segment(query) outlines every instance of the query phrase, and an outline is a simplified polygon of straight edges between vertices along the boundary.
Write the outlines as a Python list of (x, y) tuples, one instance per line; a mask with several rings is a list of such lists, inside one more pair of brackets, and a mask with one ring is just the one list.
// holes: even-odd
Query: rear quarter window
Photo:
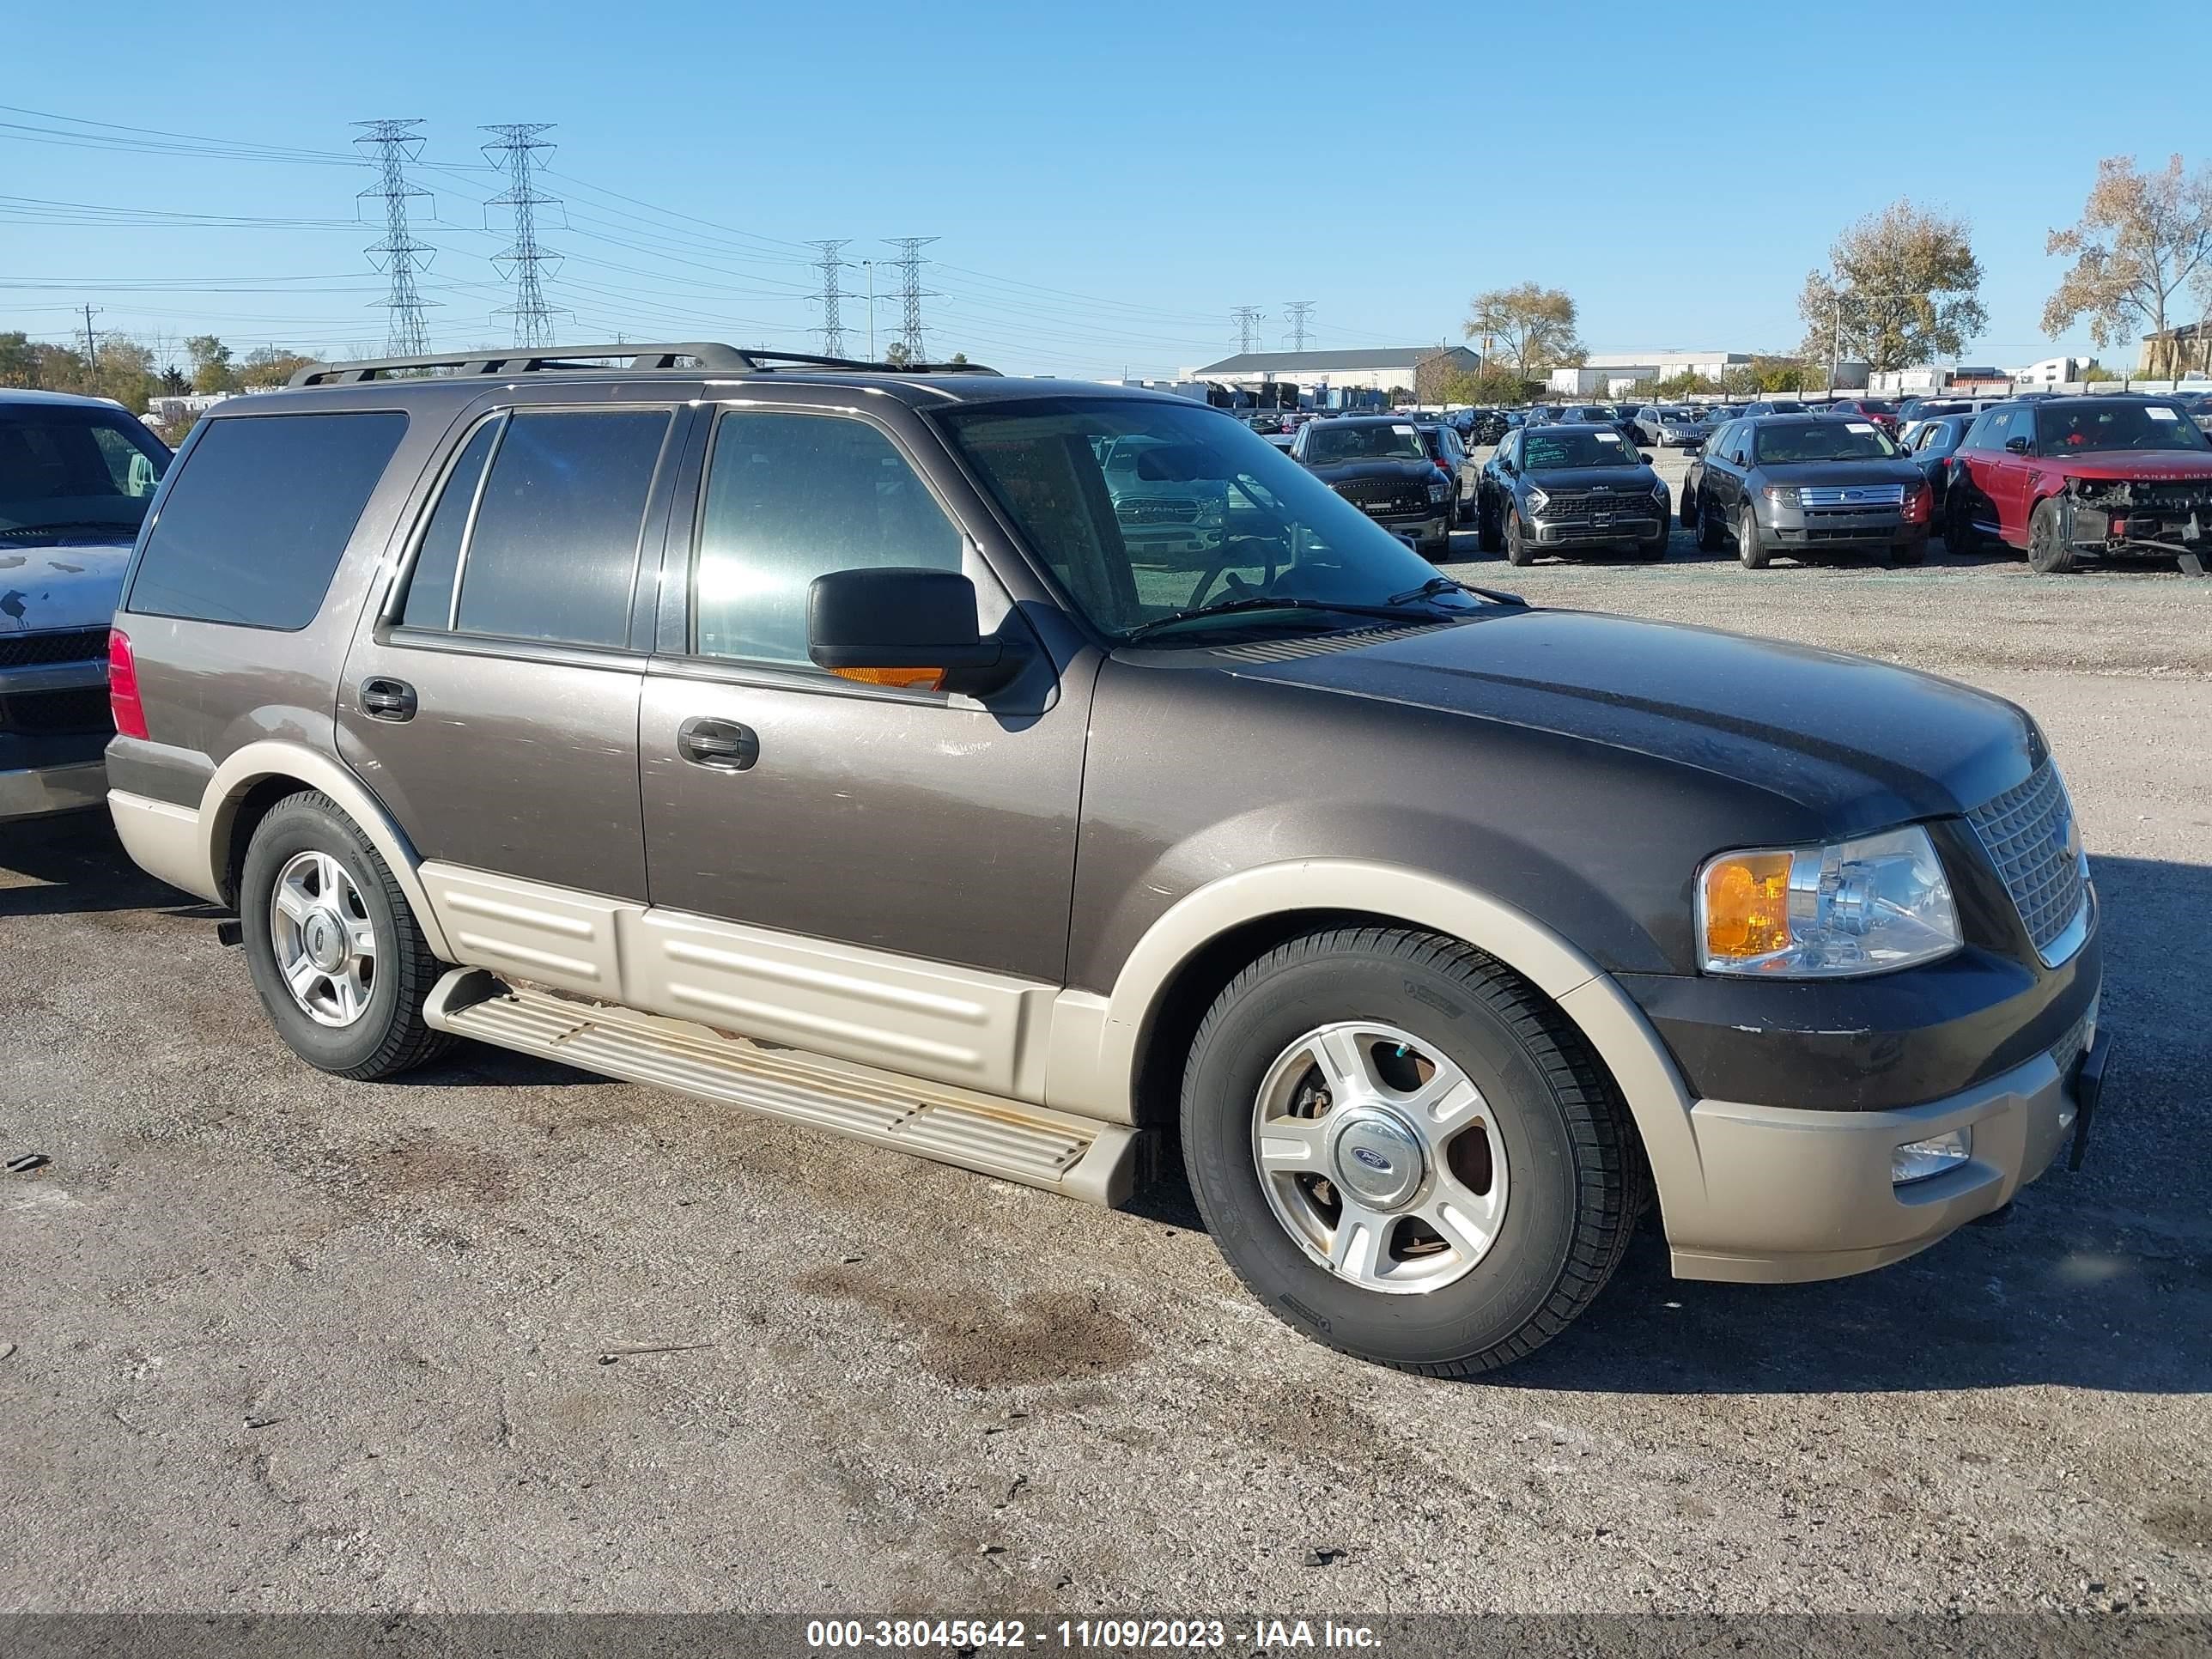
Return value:
[(408, 416), (395, 410), (217, 418), (200, 436), (172, 486), (143, 550), (125, 609), (133, 612), (289, 631), (303, 628), (315, 617), (359, 518), (406, 429)]

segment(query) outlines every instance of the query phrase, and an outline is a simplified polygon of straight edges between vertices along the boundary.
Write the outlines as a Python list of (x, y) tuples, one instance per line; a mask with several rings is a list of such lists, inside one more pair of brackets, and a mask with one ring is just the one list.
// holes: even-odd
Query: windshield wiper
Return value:
[(1182, 610), (1136, 625), (1121, 635), (1122, 643), (1129, 643), (1166, 627), (1198, 618), (1261, 611), (1322, 611), (1382, 618), (1396, 622), (1407, 621), (1403, 611), (1390, 606), (1301, 598), (1249, 595)]
[(1385, 605), (1395, 606), (1409, 604), (1450, 592), (1464, 592), (1496, 604), (1526, 608), (1528, 603), (1521, 595), (1468, 585), (1438, 574), (1418, 587), (1390, 597), (1382, 602)]
[(107, 532), (120, 537), (135, 538), (138, 526), (121, 524), (110, 520), (62, 520), (34, 525), (21, 525), (0, 530), (0, 536), (34, 535), (73, 531), (92, 530)]

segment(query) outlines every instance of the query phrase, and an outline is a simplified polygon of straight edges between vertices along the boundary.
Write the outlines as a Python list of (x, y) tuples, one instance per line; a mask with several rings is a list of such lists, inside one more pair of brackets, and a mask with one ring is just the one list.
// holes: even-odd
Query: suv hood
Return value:
[(2099, 451), (2038, 458), (2039, 464), (2048, 465), (2064, 476), (2079, 478), (2139, 482), (2184, 482), (2212, 477), (2212, 453), (2178, 451)]
[(2024, 781), (2046, 751), (2039, 729), (2017, 706), (1951, 681), (1843, 653), (1753, 640), (1701, 628), (1565, 611), (1504, 610), (1459, 625), (1381, 633), (1362, 646), (1236, 667), (1237, 675), (1516, 726), (1629, 750), (1736, 780), (1806, 809), (1826, 835), (1858, 833), (1961, 812)]
[(118, 600), (123, 576), (131, 554), (132, 542), (65, 540), (58, 544), (22, 538), (0, 537), (0, 635), (108, 627)]
[(1788, 462), (1758, 462), (1754, 469), (1768, 482), (1778, 484), (1827, 484), (1837, 485), (1893, 483), (1913, 485), (1922, 481), (1921, 470), (1911, 460), (1899, 458), (1892, 459)]
[(1650, 465), (1640, 465), (1631, 466), (1613, 465), (1594, 467), (1531, 469), (1521, 475), (1529, 483), (1541, 488), (1582, 489), (1608, 487), (1624, 495), (1650, 493), (1656, 475)]

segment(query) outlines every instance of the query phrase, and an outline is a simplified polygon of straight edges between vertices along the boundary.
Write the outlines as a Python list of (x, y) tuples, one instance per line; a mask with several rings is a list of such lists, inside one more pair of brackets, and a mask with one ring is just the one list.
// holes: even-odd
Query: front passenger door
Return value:
[[(974, 542), (888, 428), (850, 413), (792, 406), (720, 409), (711, 424), (688, 551), (672, 543), (664, 579), (689, 594), (680, 626), (667, 625), (645, 681), (639, 732), (647, 866), (653, 914), (678, 911), (842, 945), (1060, 985), (1064, 973), (1091, 669), (1062, 677), (1041, 650), (1013, 684), (988, 700), (850, 682), (817, 668), (807, 656), (806, 601), (812, 578), (837, 570), (898, 565), (963, 572), (976, 584), (981, 629), (1026, 629)], [(921, 1056), (871, 1049), (867, 1035), (905, 992), (886, 991), (869, 963), (791, 975), (759, 967), (698, 968), (745, 1006), (729, 1019), (743, 1030), (922, 1072)], [(826, 1025), (791, 1024), (794, 998)]]

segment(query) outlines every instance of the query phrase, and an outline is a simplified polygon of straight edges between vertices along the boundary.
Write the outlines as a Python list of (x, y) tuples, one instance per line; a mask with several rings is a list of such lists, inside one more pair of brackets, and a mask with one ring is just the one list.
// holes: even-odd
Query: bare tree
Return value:
[(2142, 333), (2164, 335), (2172, 325), (2170, 306), (2179, 293), (2212, 270), (2212, 167), (2187, 172), (2181, 155), (2174, 154), (2162, 170), (2142, 173), (2131, 156), (2106, 157), (2076, 225), (2049, 234), (2046, 252), (2074, 256), (2074, 261), (2043, 310), (2042, 326), (2054, 338), (2086, 317), (2091, 338), (2101, 348)]
[(1888, 371), (1958, 354), (1987, 326), (1987, 313), (1977, 296), (1984, 272), (1972, 249), (1966, 222), (1900, 201), (1850, 226), (1830, 249), (1830, 269), (1809, 272), (1797, 304), (1808, 330), (1800, 352), (1808, 363), (1832, 365), (1846, 356), (1867, 362), (1875, 371)]
[(1498, 356), (1523, 376), (1553, 366), (1580, 362), (1587, 354), (1577, 334), (1577, 308), (1572, 298), (1563, 290), (1543, 289), (1533, 282), (1475, 295), (1463, 331), (1467, 338), (1485, 343), (1484, 357)]

